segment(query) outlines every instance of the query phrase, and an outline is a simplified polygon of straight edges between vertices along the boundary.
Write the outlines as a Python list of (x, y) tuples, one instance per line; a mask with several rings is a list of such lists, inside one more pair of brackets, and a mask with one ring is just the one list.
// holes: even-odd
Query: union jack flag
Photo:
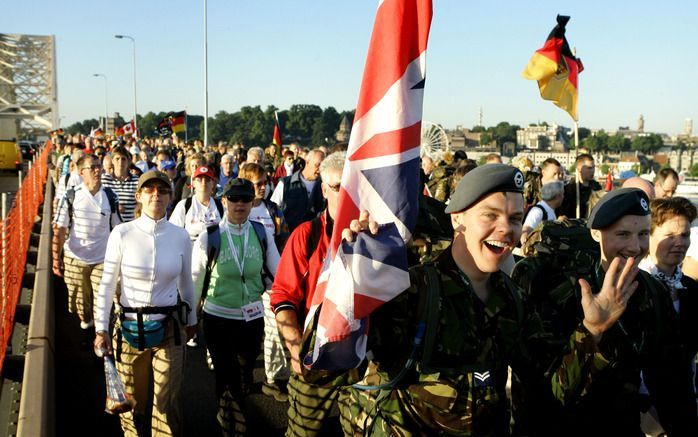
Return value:
[[(340, 370), (358, 367), (366, 353), (367, 318), (371, 312), (409, 287), (405, 242), (410, 238), (417, 220), (420, 136), (426, 65), (426, 50), (432, 15), (432, 0), (384, 0), (379, 3), (369, 48), (339, 193), (339, 206), (327, 257), (314, 294), (305, 329), (313, 326), (312, 320), (318, 317), (314, 344), (303, 360), (305, 367), (313, 369)], [(376, 237), (362, 232), (351, 245), (341, 241), (341, 232), (364, 210), (369, 211), (372, 220), (384, 224)]]

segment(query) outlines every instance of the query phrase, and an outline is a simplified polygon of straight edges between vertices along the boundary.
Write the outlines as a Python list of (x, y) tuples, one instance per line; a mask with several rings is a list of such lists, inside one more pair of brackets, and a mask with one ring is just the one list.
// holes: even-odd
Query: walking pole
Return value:
[[(575, 174), (576, 196), (576, 218), (581, 218), (581, 205), (579, 180), (581, 176), (575, 159)], [(575, 121), (574, 126), (575, 144), (577, 151), (577, 156), (579, 156), (579, 139), (578, 132), (579, 126), (577, 121)]]

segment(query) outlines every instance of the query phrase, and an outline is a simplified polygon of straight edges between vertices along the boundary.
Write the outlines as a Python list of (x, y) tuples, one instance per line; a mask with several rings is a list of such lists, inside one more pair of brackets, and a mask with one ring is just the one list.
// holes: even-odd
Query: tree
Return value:
[(501, 122), (496, 126), (494, 127), (493, 132), (494, 139), (496, 140), (498, 146), (502, 146), (505, 142), (511, 142), (516, 143), (516, 132), (521, 128), (517, 125), (511, 125), (507, 122)]
[(698, 163), (692, 165), (689, 171), (690, 176), (693, 177), (698, 177)]
[(645, 154), (650, 154), (664, 146), (663, 140), (660, 135), (654, 134), (650, 134), (646, 136), (639, 136), (634, 138), (631, 143), (631, 148), (636, 151), (641, 152)]
[(312, 141), (313, 145), (330, 145), (334, 144), (335, 133), (338, 129), (341, 119), (339, 114), (334, 108), (330, 106), (323, 111), (322, 115), (316, 118), (313, 125), (312, 136)]
[(627, 138), (620, 134), (617, 133), (613, 136), (609, 137), (607, 145), (609, 151), (614, 152), (619, 152), (626, 151), (630, 150), (631, 145), (631, 141)]
[(287, 133), (294, 139), (306, 145), (311, 141), (313, 127), (316, 118), (321, 116), (323, 112), (321, 108), (317, 105), (297, 104), (291, 106), (288, 111), (288, 120), (286, 126)]
[(609, 138), (607, 134), (603, 131), (599, 131), (596, 135), (589, 136), (583, 141), (580, 140), (581, 145), (586, 148), (591, 152), (605, 151), (608, 150), (608, 142)]

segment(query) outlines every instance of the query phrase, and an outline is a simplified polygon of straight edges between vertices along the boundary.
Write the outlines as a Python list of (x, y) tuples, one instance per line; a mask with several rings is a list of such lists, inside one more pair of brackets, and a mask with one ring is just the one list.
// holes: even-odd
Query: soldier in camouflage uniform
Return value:
[[(541, 334), (548, 341), (535, 343), (530, 353), (554, 368), (559, 364), (558, 357), (566, 353), (565, 360), (573, 359), (570, 350), (587, 351), (586, 358), (579, 357), (576, 364), (562, 367), (547, 379), (526, 382), (521, 394), (528, 411), (518, 412), (524, 420), (519, 431), (533, 435), (640, 435), (640, 395), (641, 375), (659, 415), (661, 423), (671, 436), (698, 435), (695, 402), (690, 377), (690, 368), (683, 359), (677, 319), (667, 292), (662, 285), (644, 271), (637, 272), (637, 264), (648, 253), (650, 221), (649, 200), (643, 191), (633, 188), (625, 188), (608, 193), (593, 209), (588, 222), (592, 238), (598, 242), (600, 257), (591, 262), (580, 262), (583, 257), (573, 257), (569, 266), (556, 265), (552, 270), (538, 257), (526, 258), (517, 265), (512, 276), (523, 288), (529, 305), (538, 313), (544, 329)], [(613, 269), (622, 263), (633, 268), (626, 278), (633, 282), (627, 292), (619, 296), (617, 322), (603, 324), (579, 323), (585, 317), (581, 307), (590, 296), (600, 296), (599, 290), (614, 276)]]
[[(350, 388), (351, 401), (342, 405), (343, 415), (352, 417), (352, 434), (357, 435), (398, 435), (431, 434), (494, 436), (509, 435), (509, 406), (506, 393), (507, 369), (510, 365), (523, 382), (542, 379), (543, 365), (527, 352), (529, 344), (544, 340), (536, 314), (527, 312), (518, 287), (499, 269), (521, 234), (523, 211), (523, 174), (515, 168), (500, 164), (492, 164), (476, 168), (462, 178), (448, 207), (455, 233), (452, 244), (433, 264), (427, 264), (411, 269), (411, 288), (372, 314), (368, 346), (370, 359), (364, 379)], [(604, 290), (600, 295), (610, 312), (598, 311), (600, 298), (590, 297), (584, 306), (592, 327), (612, 323), (618, 307), (615, 300), (608, 304), (609, 296), (624, 292), (631, 286), (624, 276), (615, 283), (604, 284)], [(596, 352), (582, 337), (559, 363), (561, 375), (594, 362)], [(351, 232), (357, 232), (367, 228), (369, 224), (354, 221)], [(557, 386), (563, 396), (570, 396), (564, 383)], [(352, 233), (345, 231), (344, 237), (351, 241)], [(616, 277), (617, 265), (612, 268)]]
[(450, 196), (450, 179), (453, 172), (453, 168), (442, 161), (439, 165), (434, 167), (429, 176), (429, 178), (426, 184), (432, 197), (444, 203)]

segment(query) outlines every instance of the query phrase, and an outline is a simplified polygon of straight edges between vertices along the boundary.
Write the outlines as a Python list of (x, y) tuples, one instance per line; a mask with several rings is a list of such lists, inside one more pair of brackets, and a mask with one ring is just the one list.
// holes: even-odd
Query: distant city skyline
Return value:
[[(474, 3), (454, 0), (436, 0), (429, 45), (423, 119), (451, 128), (477, 126), (481, 106), (484, 126), (492, 126), (503, 120), (523, 126), (541, 121), (572, 127), (571, 117), (551, 103), (540, 98), (536, 84), (519, 76), (532, 53), (542, 46), (559, 13), (571, 16), (566, 35), (586, 67), (580, 76), (579, 109), (581, 126), (612, 131), (623, 125), (634, 128), (641, 113), (644, 117), (646, 131), (675, 135), (683, 132), (686, 118), (698, 119), (698, 87), (693, 86), (698, 68), (698, 26), (694, 26), (698, 5), (689, 1), (611, 3), (598, 0), (564, 6), (555, 1)], [(138, 113), (185, 110), (203, 116), (203, 2), (179, 0), (140, 2), (125, 0), (116, 7), (106, 0), (59, 2), (35, 0), (3, 4), (0, 33), (56, 35), (59, 112), (64, 126), (104, 114), (104, 81), (93, 73), (108, 76), (108, 109), (130, 119), (133, 109), (132, 54), (130, 41), (114, 39), (115, 34), (131, 35), (137, 43)], [(276, 106), (283, 110), (296, 103), (335, 107), (339, 111), (355, 108), (377, 1), (346, 2), (259, 0), (254, 2), (208, 1), (208, 7), (210, 117), (222, 109), (233, 113), (243, 106)]]

